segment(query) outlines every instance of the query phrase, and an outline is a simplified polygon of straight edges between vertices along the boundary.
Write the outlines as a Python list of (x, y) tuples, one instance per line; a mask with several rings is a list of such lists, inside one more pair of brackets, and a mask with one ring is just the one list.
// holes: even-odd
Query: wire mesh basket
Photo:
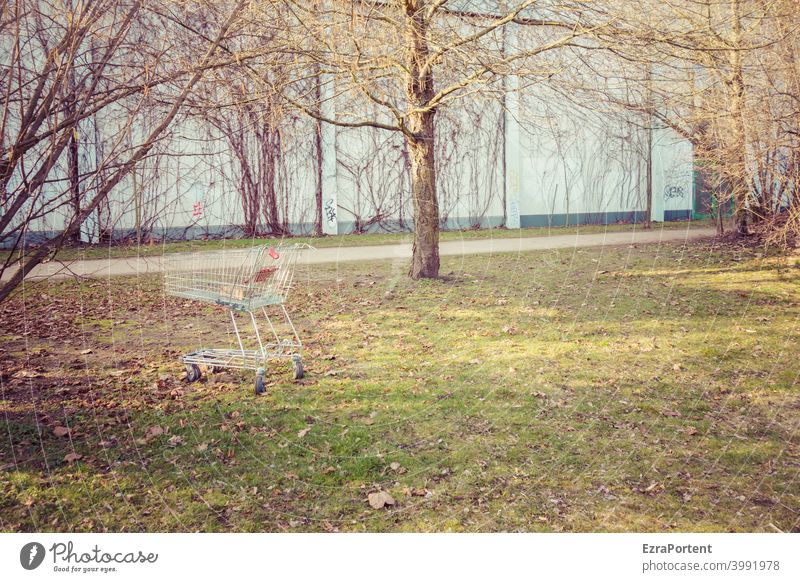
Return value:
[[(224, 368), (252, 369), (256, 371), (256, 394), (264, 392), (264, 377), (267, 360), (271, 358), (292, 358), (295, 379), (303, 378), (302, 343), (284, 304), (291, 288), (297, 261), (302, 252), (313, 248), (306, 244), (273, 246), (264, 245), (243, 249), (226, 249), (221, 251), (171, 254), (164, 257), (164, 286), (167, 294), (200, 302), (216, 304), (227, 308), (239, 349), (203, 348), (183, 356), (182, 361), (187, 367), (188, 381), (198, 380), (202, 375), (201, 365), (207, 369)], [(247, 315), (254, 329), (256, 347), (245, 347), (236, 313)], [(266, 309), (273, 306), (277, 308), (289, 332), (288, 337), (281, 336)], [(263, 318), (267, 323), (272, 336), (262, 337), (258, 321)]]

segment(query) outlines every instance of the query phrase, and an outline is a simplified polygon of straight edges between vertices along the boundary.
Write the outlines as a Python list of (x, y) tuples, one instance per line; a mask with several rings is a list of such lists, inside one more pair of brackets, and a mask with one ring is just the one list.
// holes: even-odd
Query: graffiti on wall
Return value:
[(664, 190), (664, 194), (665, 200), (676, 199), (686, 199), (686, 193), (683, 186), (679, 185), (667, 185)]
[(337, 216), (336, 207), (333, 198), (329, 198), (326, 202), (324, 208), (325, 217), (328, 224), (333, 225), (336, 223)]

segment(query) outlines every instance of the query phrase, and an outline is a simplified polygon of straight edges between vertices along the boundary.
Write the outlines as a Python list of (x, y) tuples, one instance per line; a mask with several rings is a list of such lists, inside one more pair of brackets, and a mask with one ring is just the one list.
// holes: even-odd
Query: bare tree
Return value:
[[(147, 156), (181, 110), (188, 95), (208, 69), (221, 66), (230, 59), (220, 59), (219, 50), (235, 23), (241, 18), (246, 1), (221, 7), (215, 33), (194, 47), (204, 49), (186, 64), (163, 59), (172, 47), (167, 36), (163, 40), (166, 44), (148, 45), (147, 31), (160, 14), (147, 10), (144, 1), (101, 0), (84, 6), (79, 4), (65, 20), (58, 7), (41, 0), (12, 3), (13, 14), (3, 18), (2, 45), (10, 58), (2, 73), (3, 114), (0, 129), (2, 152), (0, 179), (5, 201), (0, 219), (0, 240), (14, 239), (15, 245), (24, 244), (24, 231), (34, 217), (50, 214), (61, 202), (48, 200), (46, 188), (54, 179), (60, 159), (74, 137), (76, 124), (94, 115), (114, 114), (114, 135), (99, 167), (84, 184), (84, 192), (90, 193), (78, 210), (65, 217), (60, 233), (22, 258), (13, 275), (0, 287), (0, 301), (6, 298), (32, 269), (66, 241), (76, 237), (85, 221), (98, 209), (112, 191)], [(130, 135), (144, 104), (157, 98), (162, 105), (151, 125), (134, 127), (135, 143), (124, 144), (123, 136)], [(1, 271), (12, 266), (7, 260)]]
[[(789, 125), (796, 125), (796, 53), (800, 28), (796, 8), (791, 1), (761, 2), (757, 0), (676, 0), (669, 2), (642, 0), (632, 9), (631, 3), (608, 0), (609, 9), (619, 15), (601, 37), (611, 58), (594, 53), (583, 53), (583, 62), (593, 74), (610, 82), (593, 93), (610, 103), (639, 112), (655, 122), (671, 128), (694, 145), (695, 158), (715, 193), (715, 211), (720, 213), (732, 205), (737, 234), (746, 237), (754, 226), (773, 222), (767, 218), (784, 214), (797, 198), (793, 190), (797, 142)], [(608, 91), (608, 85), (622, 81), (627, 92)], [(576, 91), (592, 92), (585, 83)], [(792, 221), (777, 221), (786, 226)]]
[[(509, 6), (502, 2), (488, 10), (482, 3), (452, 2), (445, 0), (365, 0), (357, 2), (289, 0), (277, 13), (272, 4), (263, 4), (264, 17), (282, 19), (284, 34), (301, 38), (294, 44), (302, 48), (296, 59), (295, 78), (303, 81), (316, 68), (331, 75), (337, 97), (337, 116), (322, 118), (316, 100), (318, 93), (290, 83), (281, 89), (290, 103), (312, 116), (341, 127), (372, 127), (402, 134), (410, 165), (414, 239), (410, 276), (415, 279), (438, 277), (439, 265), (438, 243), (440, 223), (435, 136), (436, 112), (454, 101), (492, 86), (496, 92), (503, 76), (524, 68), (526, 74), (544, 79), (549, 75), (537, 60), (545, 54), (567, 46), (596, 28), (602, 15), (582, 2), (547, 2), (521, 1)], [(502, 41), (503, 29), (511, 25), (531, 30), (517, 45), (508, 48)], [(379, 107), (378, 115), (365, 115), (362, 103), (370, 103)]]

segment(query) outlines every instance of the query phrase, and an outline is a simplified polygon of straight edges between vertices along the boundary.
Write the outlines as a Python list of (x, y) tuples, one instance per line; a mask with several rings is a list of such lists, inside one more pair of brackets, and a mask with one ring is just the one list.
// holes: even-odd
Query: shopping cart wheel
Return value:
[(265, 392), (264, 378), (265, 370), (259, 369), (256, 374), (255, 389), (255, 395), (259, 395)]
[(187, 382), (194, 382), (200, 379), (202, 374), (200, 369), (198, 365), (194, 364), (186, 364), (187, 374)]
[(296, 380), (302, 379), (304, 375), (304, 371), (302, 362), (299, 358), (293, 360), (293, 378)]

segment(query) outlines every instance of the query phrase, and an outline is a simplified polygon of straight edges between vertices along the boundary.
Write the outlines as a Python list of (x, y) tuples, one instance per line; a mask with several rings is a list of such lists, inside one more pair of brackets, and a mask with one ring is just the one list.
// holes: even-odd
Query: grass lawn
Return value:
[[(410, 241), (410, 233), (395, 233), (349, 234), (340, 236), (273, 238), (248, 238), (238, 239), (177, 241), (137, 245), (133, 244), (93, 245), (78, 247), (66, 247), (58, 252), (57, 258), (64, 261), (82, 259), (101, 259), (143, 256), (158, 256), (168, 253), (192, 251), (211, 251), (224, 248), (245, 248), (259, 244), (278, 244), (283, 241), (306, 243), (318, 248), (396, 244)], [(642, 224), (611, 224), (609, 225), (586, 225), (566, 227), (536, 227), (510, 230), (502, 228), (452, 231), (442, 231), (440, 235), (441, 241), (499, 238), (510, 238), (548, 236), (571, 234), (588, 234), (608, 232), (623, 232), (642, 229)], [(659, 223), (653, 228), (668, 230), (710, 227), (714, 226), (710, 219), (687, 222), (682, 221)], [(6, 251), (0, 251), (0, 260), (6, 260), (10, 253)]]
[[(443, 259), (444, 280), (413, 282), (405, 278), (405, 261), (321, 266), (298, 273), (290, 306), (306, 343), (306, 379), (292, 383), (287, 361), (270, 368), (266, 395), (254, 397), (251, 373), (221, 372), (187, 385), (177, 356), (199, 345), (232, 345), (224, 311), (163, 296), (159, 277), (33, 283), (0, 307), (0, 529), (7, 531), (747, 531), (800, 531), (800, 328), (800, 256), (765, 256), (752, 250), (671, 244), (593, 248)], [(367, 495), (380, 490), (389, 492), (395, 504), (373, 510)]]

